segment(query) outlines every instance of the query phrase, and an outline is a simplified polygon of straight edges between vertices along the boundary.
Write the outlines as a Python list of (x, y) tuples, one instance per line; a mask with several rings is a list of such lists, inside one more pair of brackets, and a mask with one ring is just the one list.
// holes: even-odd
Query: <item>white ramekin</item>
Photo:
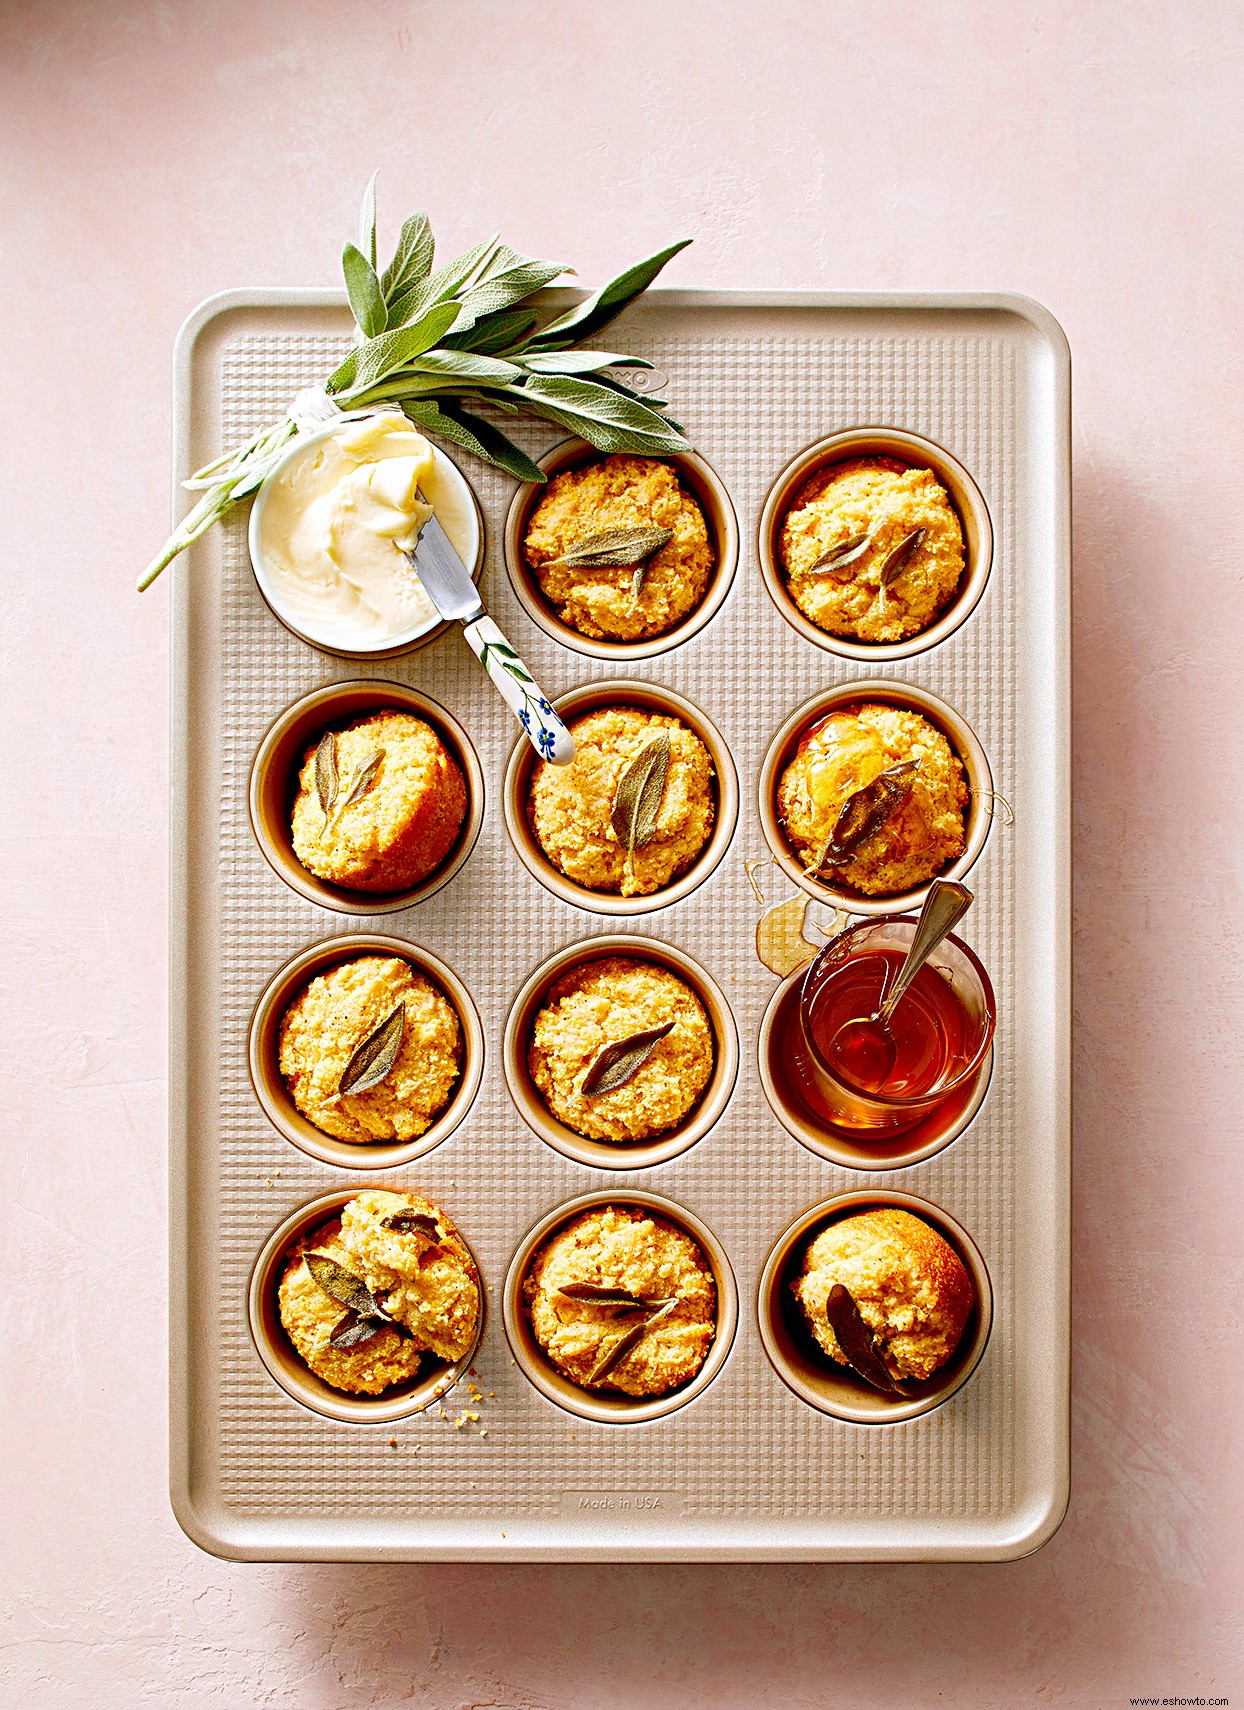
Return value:
[[(286, 629), (310, 645), (336, 657), (359, 660), (392, 658), (425, 644), (447, 627), (436, 615), (371, 647), (351, 649), (288, 613), (271, 575), (261, 547), (263, 520), (270, 483), (297, 458), (304, 456), (312, 446), (340, 431), (351, 418), (344, 415), (309, 433), (298, 433), (258, 491), (251, 509), (248, 531), (249, 552), (256, 583), (267, 605)], [(475, 492), (453, 460), (435, 444), (431, 446), (439, 476), (469, 501), (470, 535), (462, 556), (473, 579), (477, 579), (483, 563), (485, 542), (483, 517)]]

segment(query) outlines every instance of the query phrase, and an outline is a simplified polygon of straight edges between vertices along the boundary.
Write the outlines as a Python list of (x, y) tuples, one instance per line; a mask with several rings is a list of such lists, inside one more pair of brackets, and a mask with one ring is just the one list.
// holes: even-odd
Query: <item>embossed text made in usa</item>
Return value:
[(568, 1491), (564, 1493), (561, 1505), (562, 1512), (585, 1516), (595, 1513), (611, 1516), (641, 1515), (665, 1517), (683, 1514), (684, 1500), (682, 1493), (636, 1489), (632, 1490), (588, 1491)]

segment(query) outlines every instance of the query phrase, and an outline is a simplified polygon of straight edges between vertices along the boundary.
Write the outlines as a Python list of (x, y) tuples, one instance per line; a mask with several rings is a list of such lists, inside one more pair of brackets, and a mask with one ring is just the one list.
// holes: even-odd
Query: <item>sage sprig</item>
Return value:
[[(504, 415), (534, 415), (582, 437), (598, 449), (662, 455), (691, 449), (683, 429), (662, 412), (665, 400), (643, 396), (612, 372), (616, 367), (645, 368), (652, 365), (639, 357), (573, 348), (598, 335), (653, 282), (667, 262), (691, 241), (686, 238), (637, 263), (565, 311), (544, 319), (545, 304), (532, 298), (571, 269), (522, 255), (493, 236), (435, 270), (435, 244), (426, 214), (417, 212), (404, 221), (393, 257), (382, 271), (377, 259), (375, 175), (364, 194), (358, 243), (346, 243), (341, 263), (347, 294), (359, 341), (324, 383), (325, 391), (344, 412), (399, 407), (415, 426), (526, 482), (546, 479), (534, 461), (476, 407), (491, 406)], [(288, 415), (198, 470), (185, 486), (203, 494), (144, 572), (137, 586), (144, 590), (185, 549), (262, 484), (299, 430)]]

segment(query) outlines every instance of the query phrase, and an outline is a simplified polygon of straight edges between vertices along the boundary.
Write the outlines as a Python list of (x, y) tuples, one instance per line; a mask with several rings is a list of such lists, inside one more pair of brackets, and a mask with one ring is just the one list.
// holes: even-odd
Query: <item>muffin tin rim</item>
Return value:
[[(269, 481), (296, 455), (304, 453), (310, 446), (332, 436), (356, 418), (386, 413), (383, 406), (362, 412), (343, 412), (312, 431), (298, 433), (258, 489), (247, 522), (247, 550), (253, 580), (268, 610), (295, 639), (319, 653), (355, 664), (382, 662), (404, 657), (428, 645), (452, 627), (452, 621), (437, 617), (427, 629), (412, 637), (373, 648), (349, 649), (313, 639), (298, 628), (292, 618), (281, 611), (275, 594), (266, 586), (267, 568), (259, 538)], [(441, 445), (428, 440), (436, 462), (445, 464), (470, 500), (476, 529), (476, 549), (468, 572), (473, 582), (478, 582), (486, 560), (488, 535), (485, 514), (477, 493), (455, 459)]]
[[(891, 895), (871, 897), (811, 879), (797, 860), (781, 826), (775, 802), (782, 768), (794, 757), (793, 746), (804, 730), (839, 706), (874, 700), (919, 713), (944, 735), (964, 771), (969, 794), (965, 815), (965, 853), (933, 877), (963, 880), (983, 854), (993, 826), (994, 781), (986, 752), (966, 718), (947, 702), (927, 689), (896, 679), (859, 679), (840, 682), (809, 697), (784, 720), (766, 746), (757, 781), (757, 798), (763, 835), (775, 863), (807, 896), (856, 916), (875, 916), (919, 911), (932, 879), (911, 890)], [(979, 774), (982, 789), (974, 786), (973, 772)]]
[[(247, 1029), (246, 1059), (252, 1090), (262, 1113), (283, 1140), (308, 1157), (335, 1170), (377, 1171), (401, 1168), (432, 1152), (453, 1134), (470, 1113), (482, 1085), (487, 1043), (477, 1006), (463, 979), (440, 957), (420, 944), (382, 934), (364, 932), (336, 935), (307, 946), (290, 957), (268, 978), (253, 1007)], [(289, 1004), (316, 976), (344, 962), (369, 953), (396, 957), (431, 979), (457, 1013), (461, 1032), (462, 1060), (458, 1081), (445, 1106), (423, 1133), (407, 1141), (348, 1142), (322, 1133), (296, 1108), (286, 1089), (283, 1097), (272, 1092), (267, 1082), (282, 1082), (277, 1057), (281, 1021)], [(299, 1123), (305, 1123), (309, 1133), (303, 1134)], [(287, 1102), (294, 1117), (282, 1108)]]
[(268, 1235), (251, 1266), (246, 1289), (246, 1317), (252, 1345), (270, 1379), (291, 1399), (307, 1410), (333, 1422), (354, 1426), (386, 1425), (425, 1412), (461, 1381), (472, 1365), (482, 1341), (488, 1309), (488, 1289), (477, 1256), (455, 1219), (444, 1213), (468, 1253), (475, 1268), (479, 1307), (474, 1337), (468, 1351), (456, 1362), (444, 1362), (430, 1378), (417, 1380), (386, 1401), (386, 1391), (370, 1396), (335, 1390), (312, 1372), (290, 1342), (291, 1357), (305, 1370), (305, 1378), (286, 1373), (272, 1346), (265, 1320), (265, 1301), (270, 1293), (276, 1324), (281, 1322), (276, 1296), (281, 1278), (277, 1271), (293, 1242), (318, 1225), (330, 1221), (358, 1193), (374, 1190), (415, 1194), (418, 1190), (382, 1182), (332, 1189), (295, 1208)]
[[(699, 1399), (723, 1371), (736, 1342), (741, 1312), (737, 1281), (726, 1247), (703, 1219), (680, 1203), (646, 1189), (623, 1187), (618, 1191), (598, 1189), (579, 1194), (543, 1213), (520, 1238), (506, 1267), (502, 1290), (502, 1321), (511, 1354), (527, 1382), (550, 1403), (579, 1418), (602, 1425), (630, 1427), (653, 1423)], [(672, 1391), (647, 1399), (629, 1397), (620, 1392), (585, 1390), (557, 1371), (534, 1337), (522, 1297), (522, 1285), (538, 1247), (562, 1226), (584, 1211), (612, 1205), (649, 1209), (690, 1235), (711, 1265), (716, 1293), (716, 1333), (702, 1364), (692, 1377)]]
[[(487, 802), (483, 768), (469, 734), (453, 713), (419, 688), (384, 678), (353, 678), (319, 685), (290, 703), (272, 720), (255, 748), (248, 777), (247, 804), (253, 838), (271, 871), (295, 894), (333, 913), (372, 918), (398, 912), (428, 900), (457, 876), (473, 852), (483, 826)], [(284, 738), (302, 718), (345, 696), (360, 696), (360, 708), (347, 722), (366, 716), (362, 703), (367, 702), (371, 711), (406, 711), (430, 724), (458, 762), (467, 793), (467, 809), (455, 843), (443, 861), (419, 883), (393, 892), (353, 890), (323, 879), (303, 867), (292, 849), (292, 829), (284, 828), (305, 749), (305, 738), (298, 738), (300, 757), (290, 768), (285, 783), (286, 808), (282, 810), (282, 834), (273, 836), (262, 805), (268, 776)], [(333, 725), (332, 715), (314, 725), (321, 735)]]
[[(539, 1140), (573, 1162), (590, 1169), (629, 1172), (648, 1170), (670, 1163), (704, 1141), (726, 1113), (737, 1085), (742, 1058), (737, 1024), (721, 986), (695, 958), (675, 945), (639, 934), (609, 933), (575, 939), (541, 960), (509, 1002), (502, 1042), (502, 1064), (507, 1091), (514, 1109)], [(578, 1135), (549, 1110), (526, 1069), (528, 1042), (535, 1011), (555, 980), (575, 966), (616, 956), (670, 967), (694, 989), (706, 1012), (715, 1047), (713, 1068), (704, 1091), (687, 1116), (672, 1129), (639, 1142), (609, 1142)]]
[(560, 695), (553, 704), (566, 721), (597, 709), (597, 701), (636, 706), (647, 700), (691, 729), (708, 751), (716, 780), (716, 802), (713, 828), (700, 851), (686, 869), (658, 891), (628, 898), (611, 892), (593, 892), (562, 873), (545, 854), (527, 820), (525, 799), (538, 758), (522, 735), (515, 740), (507, 759), (502, 788), (503, 815), (509, 841), (526, 870), (551, 894), (586, 913), (621, 919), (651, 914), (685, 899), (707, 881), (720, 866), (737, 831), (741, 794), (737, 769), (730, 748), (718, 726), (694, 701), (664, 684), (620, 678), (586, 682)]
[[(716, 560), (701, 601), (663, 634), (632, 642), (588, 637), (560, 619), (535, 585), (535, 574), (526, 564), (521, 533), (535, 503), (548, 484), (520, 483), (509, 502), (503, 530), (503, 553), (508, 577), (515, 595), (527, 615), (554, 640), (571, 651), (622, 665), (659, 656), (693, 639), (725, 604), (737, 573), (741, 554), (741, 534), (734, 500), (721, 476), (701, 452), (692, 449), (682, 452), (654, 453), (626, 453), (688, 469), (691, 477), (687, 482), (705, 519)], [(603, 460), (610, 455), (579, 436), (569, 436), (547, 449), (535, 461), (550, 477), (575, 467)], [(711, 507), (704, 504), (700, 488), (711, 494)], [(720, 521), (709, 513), (714, 506), (720, 514)]]
[[(774, 1373), (807, 1406), (838, 1422), (866, 1427), (904, 1425), (939, 1410), (968, 1384), (980, 1368), (991, 1338), (993, 1326), (993, 1285), (986, 1262), (974, 1238), (958, 1219), (938, 1203), (906, 1191), (881, 1186), (843, 1191), (805, 1209), (781, 1231), (766, 1255), (759, 1273), (755, 1297), (755, 1315), (761, 1346)], [(957, 1365), (949, 1380), (927, 1395), (896, 1400), (882, 1395), (871, 1407), (844, 1402), (834, 1405), (815, 1391), (777, 1346), (772, 1327), (774, 1299), (784, 1282), (797, 1245), (855, 1210), (904, 1209), (929, 1224), (956, 1249), (973, 1283), (976, 1303), (958, 1345), (938, 1372)], [(849, 1368), (839, 1368), (824, 1354), (825, 1375), (851, 1385), (863, 1382), (846, 1376)], [(960, 1358), (975, 1316), (971, 1342)]]
[[(766, 591), (781, 616), (801, 637), (825, 651), (852, 662), (884, 664), (911, 659), (949, 640), (972, 617), (988, 585), (993, 566), (994, 532), (991, 513), (978, 482), (959, 457), (938, 441), (910, 430), (880, 425), (861, 425), (824, 436), (794, 455), (780, 471), (765, 496), (757, 527), (757, 557)], [(954, 595), (930, 625), (914, 635), (895, 642), (873, 642), (832, 634), (814, 623), (797, 605), (788, 590), (788, 579), (781, 568), (777, 537), (798, 487), (824, 468), (851, 458), (886, 455), (888, 446), (902, 462), (913, 452), (927, 460), (909, 466), (930, 468), (946, 492), (964, 535), (965, 566)], [(951, 472), (953, 484), (962, 489), (966, 503), (957, 500), (937, 463)], [(975, 550), (969, 550), (967, 509), (979, 538)]]

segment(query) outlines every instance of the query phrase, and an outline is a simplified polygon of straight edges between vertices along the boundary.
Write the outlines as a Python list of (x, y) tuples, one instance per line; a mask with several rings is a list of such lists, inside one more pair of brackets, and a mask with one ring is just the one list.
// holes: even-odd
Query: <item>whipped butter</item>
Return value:
[(440, 621), (433, 605), (403, 553), (414, 548), (421, 528), (434, 509), (450, 540), (470, 567), (475, 543), (475, 522), (471, 502), (458, 473), (437, 459), (429, 442), (398, 412), (385, 412), (348, 422), (291, 457), (266, 483), (258, 540), (267, 595), (294, 627), (324, 645), (362, 651), (412, 639)]

